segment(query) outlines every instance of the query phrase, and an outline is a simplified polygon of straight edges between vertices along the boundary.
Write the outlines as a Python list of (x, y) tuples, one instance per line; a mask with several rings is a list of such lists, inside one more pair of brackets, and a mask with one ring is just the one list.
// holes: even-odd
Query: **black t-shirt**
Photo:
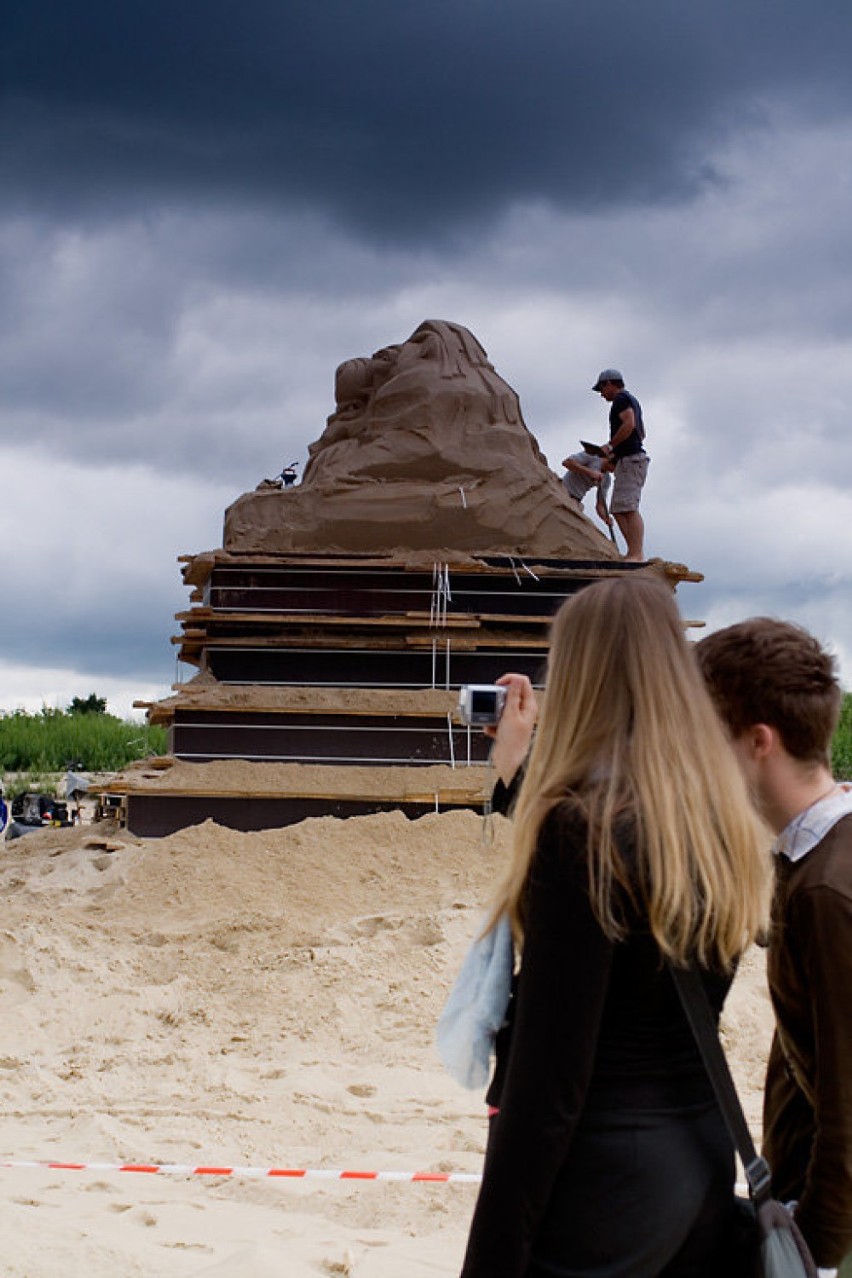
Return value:
[(629, 392), (625, 390), (620, 390), (611, 403), (609, 416), (610, 438), (612, 439), (621, 425), (621, 415), (628, 407), (633, 409), (636, 427), (626, 440), (617, 445), (614, 452), (616, 459), (644, 452), (643, 445), (645, 434), (641, 407), (637, 399)]

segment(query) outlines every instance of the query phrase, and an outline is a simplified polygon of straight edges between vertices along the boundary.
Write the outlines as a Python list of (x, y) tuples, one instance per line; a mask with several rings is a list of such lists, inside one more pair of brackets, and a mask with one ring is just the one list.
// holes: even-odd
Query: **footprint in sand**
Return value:
[(19, 944), (10, 933), (1, 933), (0, 938), (0, 999), (7, 1004), (17, 1004), (36, 991), (36, 984), (21, 955)]

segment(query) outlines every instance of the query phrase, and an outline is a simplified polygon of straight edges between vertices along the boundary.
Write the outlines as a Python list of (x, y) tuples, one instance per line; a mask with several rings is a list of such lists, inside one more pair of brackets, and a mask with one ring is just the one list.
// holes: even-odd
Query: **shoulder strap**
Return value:
[(712, 1084), (725, 1121), (744, 1168), (752, 1199), (758, 1207), (771, 1199), (771, 1174), (768, 1164), (756, 1151), (718, 1034), (716, 1023), (700, 974), (696, 969), (679, 967), (668, 961), (668, 967)]

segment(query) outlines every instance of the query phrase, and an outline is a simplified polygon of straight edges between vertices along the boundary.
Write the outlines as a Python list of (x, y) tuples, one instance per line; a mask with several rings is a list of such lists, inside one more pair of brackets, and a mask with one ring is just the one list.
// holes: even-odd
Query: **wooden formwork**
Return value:
[[(508, 555), (430, 564), (373, 556), (239, 556), (224, 552), (182, 557), (184, 580), (192, 589), (190, 608), (176, 615), (181, 631), (172, 639), (181, 660), (200, 673), (164, 702), (145, 705), (151, 720), (168, 726), (171, 753), (184, 767), (181, 782), (167, 787), (125, 788), (127, 825), (136, 833), (162, 834), (208, 817), (243, 830), (288, 824), (312, 815), (348, 815), (399, 808), (413, 816), (439, 808), (483, 805), (482, 778), (473, 779), (487, 759), (488, 739), (460, 724), (455, 708), (462, 683), (490, 683), (509, 670), (527, 674), (536, 686), (543, 682), (550, 621), (563, 600), (590, 582), (640, 568), (622, 563), (519, 559)], [(213, 788), (194, 786), (192, 768), (230, 761), (236, 766), (308, 766), (322, 769), (322, 783), (307, 788), (294, 782), (276, 790), (250, 783), (235, 791), (222, 779)], [(387, 786), (387, 770), (417, 771), (439, 765), (470, 782), (422, 788)], [(675, 587), (678, 581), (701, 579), (680, 565), (659, 564), (656, 569)]]

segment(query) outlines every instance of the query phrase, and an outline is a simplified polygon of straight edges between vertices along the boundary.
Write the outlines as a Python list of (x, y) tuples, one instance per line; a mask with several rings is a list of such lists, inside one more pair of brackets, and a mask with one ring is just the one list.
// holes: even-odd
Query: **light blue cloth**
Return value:
[(453, 1078), (463, 1086), (472, 1089), (484, 1086), (488, 1079), (495, 1036), (505, 1020), (510, 995), (514, 961), (511, 927), (507, 916), (503, 915), (488, 933), (478, 936), (471, 946), (437, 1024), (437, 1045), (443, 1064)]

